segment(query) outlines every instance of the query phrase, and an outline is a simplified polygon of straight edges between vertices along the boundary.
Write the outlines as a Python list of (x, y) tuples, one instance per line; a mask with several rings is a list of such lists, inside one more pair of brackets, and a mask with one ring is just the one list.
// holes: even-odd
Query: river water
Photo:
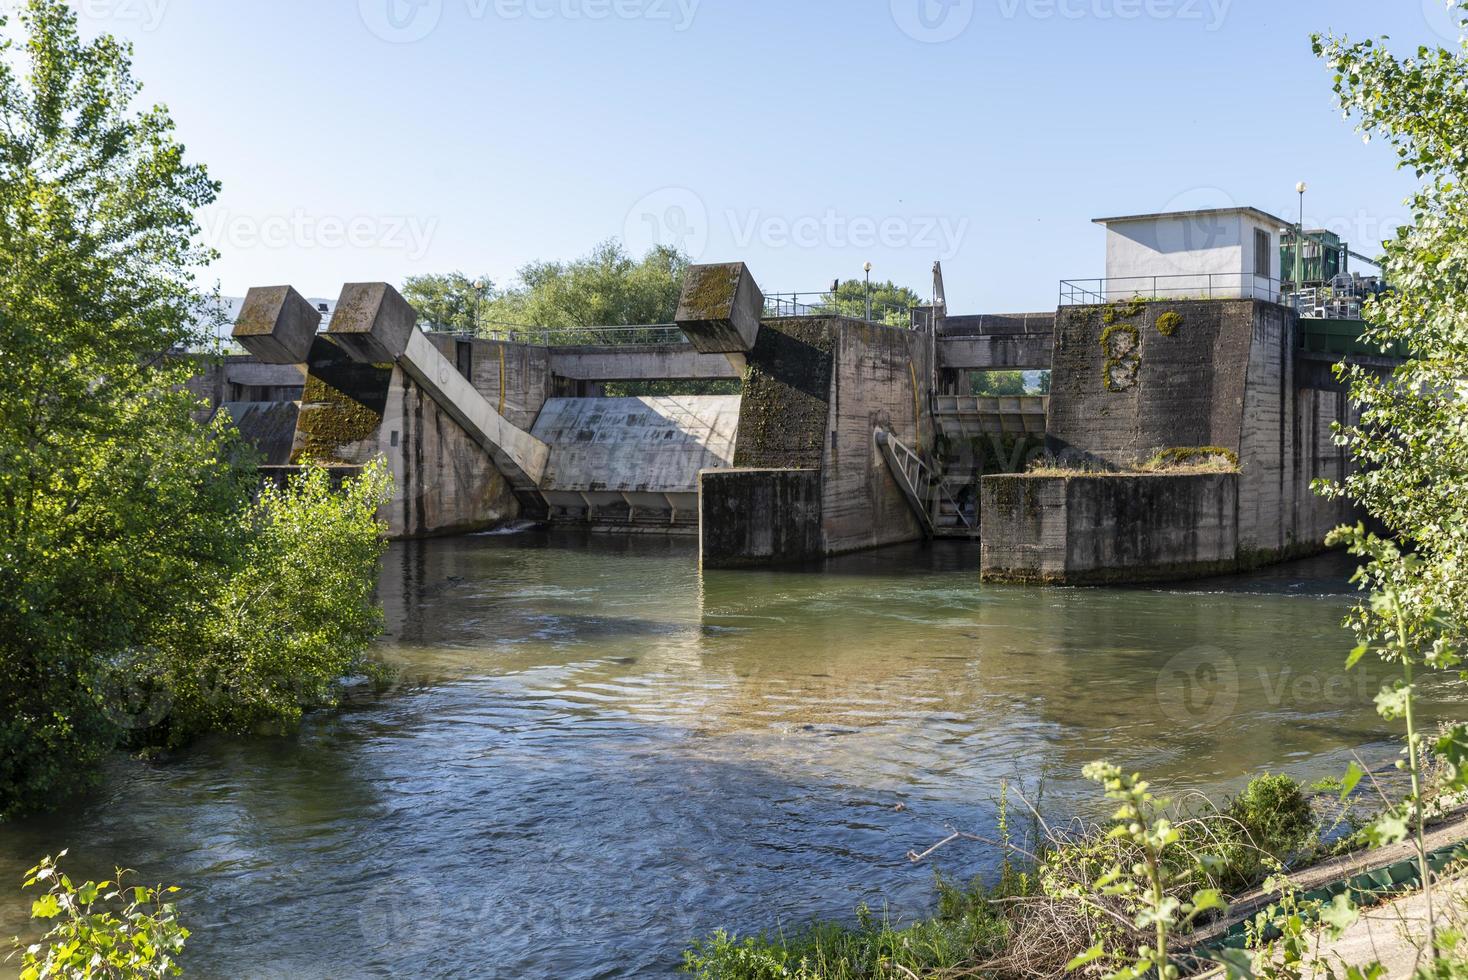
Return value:
[[(861, 901), (905, 919), (931, 908), (933, 867), (905, 859), (957, 828), (992, 833), (1001, 782), (1057, 819), (1097, 812), (1093, 791), (1078, 778), (1085, 762), (1104, 757), (1142, 771), (1175, 791), (1229, 792), (1266, 769), (1312, 779), (1341, 772), (1353, 751), (1378, 764), (1396, 751), (1370, 704), (1381, 674), (1340, 670), (1351, 641), (1338, 624), (1351, 601), (1347, 562), (1333, 555), (1244, 577), (1169, 588), (1044, 590), (979, 586), (972, 545), (909, 546), (844, 558), (813, 570), (699, 574), (692, 541), (534, 532), (393, 545), (380, 584), (389, 624), (379, 655), (401, 671), (395, 690), (352, 697), (341, 712), (312, 718), (296, 739), (205, 743), (166, 763), (117, 758), (100, 793), (58, 815), (0, 829), (0, 935), (23, 928), (19, 874), (40, 855), (68, 845), (73, 874), (99, 874), (114, 861), (183, 887), (191, 977), (657, 977), (675, 973), (685, 941), (719, 927), (746, 931), (850, 914)], [(942, 852), (942, 869), (965, 877), (993, 870), (995, 854), (977, 845)], [(1439, 685), (1430, 696), (1440, 710), (1460, 691)]]

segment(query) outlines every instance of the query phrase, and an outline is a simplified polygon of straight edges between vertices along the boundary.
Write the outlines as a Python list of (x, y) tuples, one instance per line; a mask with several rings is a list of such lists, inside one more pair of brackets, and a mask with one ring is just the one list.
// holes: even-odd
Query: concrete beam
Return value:
[(232, 333), (233, 338), (263, 362), (271, 364), (300, 364), (306, 361), (321, 320), (321, 315), (314, 306), (290, 286), (254, 287), (248, 291)]
[(671, 346), (642, 346), (566, 347), (552, 348), (550, 355), (550, 373), (560, 377), (582, 381), (613, 381), (738, 379), (743, 375), (725, 355), (701, 353), (690, 345)]
[(945, 318), (937, 343), (939, 367), (946, 370), (1048, 370), (1052, 368), (1055, 314), (1049, 313), (966, 316), (950, 316)]
[(549, 446), (505, 420), (416, 325), (417, 311), (392, 287), (386, 283), (348, 284), (342, 292), (328, 334), (357, 361), (396, 364), (490, 456), (499, 470), (517, 492), (538, 495), (549, 455)]
[(743, 262), (714, 265), (695, 265), (688, 269), (675, 320), (694, 347), (702, 353), (743, 354), (753, 349), (759, 333), (764, 309), (764, 295)]

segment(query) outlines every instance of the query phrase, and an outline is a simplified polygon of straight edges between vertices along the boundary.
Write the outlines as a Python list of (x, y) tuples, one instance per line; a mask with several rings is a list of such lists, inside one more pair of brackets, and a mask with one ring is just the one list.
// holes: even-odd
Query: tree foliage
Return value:
[(482, 314), (496, 296), (494, 284), (486, 275), (471, 279), (459, 271), (445, 274), (433, 274), (410, 277), (404, 282), (403, 295), (418, 312), (422, 323), (427, 329), (468, 334), (476, 333), (482, 321)]
[(519, 271), (519, 283), (495, 298), (487, 315), (495, 321), (541, 327), (576, 330), (597, 326), (664, 324), (673, 322), (689, 259), (680, 252), (664, 246), (655, 246), (639, 260), (630, 256), (619, 242), (611, 239), (596, 246), (586, 257), (570, 261), (541, 261), (528, 264)]
[[(185, 354), (201, 295), (193, 271), (214, 256), (198, 242), (195, 209), (214, 201), (218, 188), (202, 166), (188, 162), (165, 108), (136, 109), (129, 47), (106, 35), (83, 42), (72, 10), (60, 0), (29, 0), (18, 18), (0, 31), (0, 374), (0, 652), (0, 817), (53, 805), (87, 781), (104, 752), (158, 728), (157, 706), (172, 703), (165, 683), (198, 674), (202, 662), (233, 657), (246, 640), (230, 645), (237, 629), (309, 648), (317, 614), (322, 586), (267, 556), (284, 532), (322, 511), (312, 490), (251, 500), (256, 484), (254, 459), (226, 419), (208, 427), (195, 420), (200, 406), (184, 385), (196, 366)], [(345, 501), (351, 516), (302, 544), (370, 579), (375, 576), (376, 527), (359, 496)], [(233, 623), (234, 589), (267, 574), (298, 591)], [(354, 620), (337, 637), (360, 652), (364, 630)], [(203, 714), (173, 727), (179, 732), (212, 726)], [(294, 671), (302, 665), (280, 657), (270, 668)], [(290, 718), (278, 700), (263, 709)], [(361, 494), (381, 492), (378, 477)]]
[[(1339, 529), (1330, 540), (1348, 545), (1364, 561), (1356, 580), (1371, 595), (1348, 620), (1361, 641), (1348, 662), (1352, 665), (1369, 652), (1398, 667), (1401, 676), (1376, 697), (1382, 718), (1403, 724), (1406, 744), (1401, 765), (1410, 778), (1410, 796), (1382, 813), (1366, 833), (1378, 845), (1413, 838), (1424, 884), (1430, 956), (1437, 946), (1425, 837), (1425, 758), (1435, 752), (1443, 770), (1438, 791), (1468, 789), (1468, 726), (1451, 726), (1430, 746), (1413, 711), (1421, 669), (1460, 670), (1468, 613), (1468, 383), (1468, 85), (1468, 37), (1453, 49), (1420, 47), (1406, 58), (1393, 55), (1378, 41), (1317, 35), (1313, 47), (1334, 71), (1334, 87), (1342, 108), (1368, 138), (1383, 137), (1396, 151), (1400, 166), (1413, 171), (1423, 185), (1408, 201), (1412, 218), (1384, 245), (1383, 272), (1394, 289), (1366, 304), (1366, 338), (1385, 349), (1401, 341), (1411, 356), (1386, 376), (1359, 364), (1338, 367), (1361, 417), (1355, 424), (1337, 427), (1337, 438), (1358, 465), (1342, 485), (1321, 485), (1326, 494), (1351, 497), (1387, 528), (1389, 539), (1360, 526)], [(1363, 775), (1354, 765), (1345, 780), (1348, 791)], [(1468, 0), (1453, 5), (1461, 20), (1468, 21)]]
[[(872, 320), (894, 326), (907, 327), (911, 322), (910, 310), (924, 303), (921, 297), (912, 289), (887, 281), (870, 285)], [(831, 297), (831, 302), (837, 312), (845, 316), (862, 318), (866, 316), (868, 287), (864, 280), (849, 279), (838, 283)]]

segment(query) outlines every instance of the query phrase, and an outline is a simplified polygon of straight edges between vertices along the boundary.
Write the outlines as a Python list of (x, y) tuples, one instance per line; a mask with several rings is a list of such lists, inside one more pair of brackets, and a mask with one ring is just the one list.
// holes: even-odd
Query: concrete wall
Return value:
[(1055, 313), (1035, 313), (945, 317), (937, 343), (939, 371), (990, 370), (1049, 370), (1051, 365), (1054, 342)]
[(392, 538), (412, 538), (447, 535), (484, 530), (521, 515), (521, 506), (509, 484), (484, 451), (400, 368), (393, 369), (382, 421), (372, 453), (385, 457), (395, 482), (396, 494), (381, 515), (387, 520)]
[(836, 321), (836, 347), (823, 460), (823, 527), (827, 554), (836, 554), (922, 538), (923, 530), (875, 441), (876, 428), (883, 428), (911, 448), (929, 447), (935, 434), (928, 410), (929, 334), (851, 320)]
[(826, 553), (821, 532), (823, 499), (821, 474), (815, 469), (734, 469), (703, 472), (700, 478), (700, 558), (704, 568), (736, 568), (820, 559)]
[(1169, 475), (1120, 475), (1057, 477), (1018, 475), (991, 476), (981, 479), (982, 578), (986, 581), (1077, 585), (1169, 579), (1230, 571), (1238, 567), (1238, 488), (1235, 474)]
[(551, 353), (549, 348), (519, 343), (464, 337), (441, 333), (428, 333), (427, 337), (449, 362), (459, 365), (465, 347), (468, 352), (470, 370), (468, 379), (490, 404), (515, 427), (528, 431), (532, 428), (546, 400), (557, 395), (574, 393), (558, 386), (551, 369)]
[(549, 362), (550, 370), (556, 377), (584, 381), (632, 381), (669, 379), (686, 380), (702, 380), (707, 379), (738, 380), (743, 376), (724, 354), (702, 354), (689, 344), (679, 345), (585, 347), (556, 347), (550, 349)]
[[(1270, 318), (1278, 308), (1251, 301), (1222, 300), (1062, 308), (1057, 320), (1057, 340), (1051, 385), (1047, 446), (1052, 453), (1123, 468), (1134, 467), (1162, 448), (1217, 446), (1239, 453), (1246, 381), (1257, 317)], [(1109, 349), (1101, 339), (1111, 326), (1134, 330), (1139, 343), (1134, 372), (1128, 376), (1125, 363), (1107, 384), (1107, 360), (1119, 350), (1124, 335), (1113, 333)], [(1168, 312), (1183, 317), (1173, 336), (1164, 336), (1157, 328), (1158, 319)]]
[(306, 456), (327, 464), (360, 465), (385, 457), (395, 482), (395, 497), (381, 513), (393, 538), (425, 537), (481, 530), (520, 515), (520, 507), (505, 480), (482, 449), (400, 369), (356, 363), (332, 342), (318, 338), (312, 351), (291, 462)]

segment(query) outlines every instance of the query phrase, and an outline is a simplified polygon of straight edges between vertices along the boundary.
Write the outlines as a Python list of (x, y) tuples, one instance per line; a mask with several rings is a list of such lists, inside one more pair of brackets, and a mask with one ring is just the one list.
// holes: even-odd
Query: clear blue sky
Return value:
[(211, 272), (228, 295), (256, 285), (290, 281), (309, 295), (335, 296), (341, 283), (457, 269), (507, 283), (527, 260), (577, 256), (607, 237), (680, 243), (705, 261), (745, 259), (766, 291), (814, 290), (873, 261), (875, 277), (911, 284), (926, 295), (933, 259), (942, 259), (955, 313), (1054, 308), (1058, 279), (1100, 276), (1104, 249), (1094, 216), (1238, 204), (1293, 216), (1297, 180), (1310, 181), (1306, 223), (1337, 228), (1368, 254), (1399, 219), (1412, 184), (1382, 144), (1364, 145), (1335, 109), (1328, 73), (1308, 49), (1312, 29), (1391, 36), (1398, 47), (1444, 41), (1449, 17), (1437, 0), (75, 0), (87, 31), (108, 30), (132, 38), (146, 98), (170, 105), (187, 148), (225, 184), (220, 204), (202, 219), (223, 256)]

